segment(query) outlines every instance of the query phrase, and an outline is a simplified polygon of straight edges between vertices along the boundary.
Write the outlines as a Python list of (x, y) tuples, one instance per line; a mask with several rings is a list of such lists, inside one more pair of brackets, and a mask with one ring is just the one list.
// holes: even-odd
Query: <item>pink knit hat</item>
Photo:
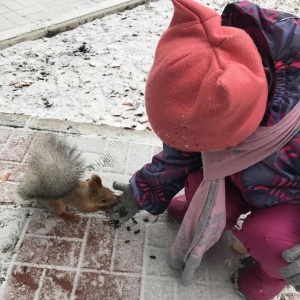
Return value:
[(268, 87), (261, 58), (254, 43), (248, 34), (239, 28), (221, 26), (221, 17), (214, 11), (191, 0), (173, 0), (175, 11), (169, 27), (161, 38), (158, 44), (153, 65), (148, 78), (146, 89), (146, 108), (150, 123), (153, 129), (163, 142), (174, 148), (186, 151), (202, 151), (215, 150), (236, 145), (254, 132), (262, 120), (266, 107)]

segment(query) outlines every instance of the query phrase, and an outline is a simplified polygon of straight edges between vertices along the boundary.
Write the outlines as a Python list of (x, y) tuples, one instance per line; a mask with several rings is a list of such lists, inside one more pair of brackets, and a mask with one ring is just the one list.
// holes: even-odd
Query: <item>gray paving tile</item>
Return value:
[(21, 6), (26, 8), (27, 7), (31, 7), (35, 5), (34, 1), (33, 3), (32, 0), (25, 0), (27, 1), (21, 0), (15, 0), (13, 1)]
[[(215, 300), (219, 298), (212, 298), (210, 294), (207, 287), (207, 284), (203, 283), (198, 283), (198, 284), (187, 286), (180, 284), (178, 285), (177, 292), (177, 299), (180, 300)], [(234, 299), (228, 298), (228, 299), (232, 300)]]
[(42, 6), (43, 10), (48, 12), (52, 14), (54, 16), (56, 15), (58, 18), (63, 12), (64, 14), (64, 10), (58, 6), (54, 4), (48, 3), (50, 4), (45, 4)]
[(26, 17), (39, 13), (44, 12), (46, 11), (40, 6), (34, 6), (32, 7), (18, 9), (16, 12), (21, 16)]
[(151, 145), (135, 143), (130, 143), (129, 145), (127, 161), (125, 172), (125, 174), (129, 174), (129, 175), (133, 174), (143, 166), (147, 163), (151, 163), (152, 151), (152, 147)]
[(2, 15), (0, 15), (0, 30), (5, 30), (10, 29), (15, 27), (16, 25), (7, 19)]
[(13, 12), (10, 12), (3, 14), (4, 17), (11, 22), (18, 26), (24, 25), (29, 23), (29, 20), (26, 19), (18, 14), (19, 13)]
[(16, 2), (17, 1), (12, 0), (6, 1), (8, 0), (0, 0), (0, 4), (1, 4), (9, 9), (14, 11), (15, 10), (21, 9), (24, 7)]
[(50, 20), (51, 16), (51, 14), (45, 11), (41, 11), (43, 12), (39, 12), (34, 14), (24, 16), (24, 18), (25, 18), (32, 23), (33, 22), (42, 22), (46, 20)]
[(71, 141), (70, 142), (78, 147), (78, 149), (84, 153), (90, 153), (101, 154), (104, 150), (106, 143), (107, 139), (106, 139), (102, 137), (91, 137), (75, 135), (76, 136), (68, 136), (64, 135), (62, 136), (66, 136), (67, 140)]
[(41, 5), (51, 3), (55, 1), (52, 0), (30, 0), (33, 4), (37, 5)]
[(73, 4), (85, 2), (92, 2), (88, 0), (61, 0), (67, 4)]
[(69, 5), (62, 1), (56, 1), (58, 2), (53, 2), (53, 6), (54, 6), (66, 12), (69, 12), (76, 9), (73, 7), (71, 6), (73, 5)]
[(9, 11), (11, 10), (6, 7), (0, 4), (0, 15), (6, 13), (11, 12)]
[(127, 142), (114, 140), (107, 140), (106, 146), (104, 151), (99, 160), (99, 165), (105, 172), (118, 173), (124, 174), (127, 157), (128, 146), (129, 146)]
[(169, 300), (173, 300), (175, 299), (177, 283), (167, 278), (163, 278), (149, 277), (146, 276), (144, 280), (144, 284), (142, 298), (144, 300), (156, 300), (160, 299)]

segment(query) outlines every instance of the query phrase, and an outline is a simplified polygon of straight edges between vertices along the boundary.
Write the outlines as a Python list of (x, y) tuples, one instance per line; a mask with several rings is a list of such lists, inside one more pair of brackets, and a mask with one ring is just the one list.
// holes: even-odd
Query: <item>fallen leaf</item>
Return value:
[(133, 101), (127, 100), (126, 99), (123, 103), (123, 105), (129, 106), (133, 106)]
[(2, 175), (0, 178), (0, 184), (5, 183), (9, 178), (10, 174), (9, 173)]

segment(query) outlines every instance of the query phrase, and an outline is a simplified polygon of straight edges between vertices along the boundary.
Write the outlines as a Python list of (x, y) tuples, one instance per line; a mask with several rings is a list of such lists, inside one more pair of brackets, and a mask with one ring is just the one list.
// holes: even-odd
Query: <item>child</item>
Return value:
[[(228, 4), (221, 17), (215, 12), (191, 0), (173, 0), (175, 10), (171, 23), (158, 44), (153, 65), (146, 85), (146, 108), (152, 128), (164, 143), (163, 151), (153, 157), (152, 163), (144, 166), (130, 180), (130, 185), (115, 183), (114, 188), (124, 191), (116, 210), (125, 205), (129, 214), (120, 221), (125, 221), (140, 209), (144, 209), (153, 214), (160, 214), (168, 208), (169, 213), (182, 223), (178, 234), (171, 250), (171, 266), (183, 270), (183, 282), (190, 283), (196, 269), (200, 264), (203, 253), (218, 240), (224, 228), (230, 229), (243, 244), (255, 261), (237, 279), (237, 290), (248, 300), (268, 300), (278, 295), (288, 282), (300, 286), (297, 246), (300, 242), (300, 135), (299, 131), (300, 113), (300, 20), (291, 14), (264, 9), (248, 1), (244, 1)], [(239, 232), (235, 227), (239, 215), (250, 212)], [(184, 186), (186, 195), (173, 198)], [(289, 265), (287, 261), (297, 261)]]

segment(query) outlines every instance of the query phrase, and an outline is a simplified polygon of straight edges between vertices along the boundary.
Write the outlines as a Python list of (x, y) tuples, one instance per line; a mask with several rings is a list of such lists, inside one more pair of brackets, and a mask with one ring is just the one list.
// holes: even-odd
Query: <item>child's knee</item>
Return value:
[(288, 264), (282, 259), (282, 252), (300, 243), (300, 239), (299, 235), (292, 235), (288, 224), (275, 224), (267, 219), (260, 219), (255, 217), (255, 214), (251, 215), (246, 218), (243, 224), (242, 230), (233, 229), (233, 234), (242, 242), (248, 253), (250, 255), (261, 264), (262, 268), (269, 276), (281, 279), (280, 268)]

